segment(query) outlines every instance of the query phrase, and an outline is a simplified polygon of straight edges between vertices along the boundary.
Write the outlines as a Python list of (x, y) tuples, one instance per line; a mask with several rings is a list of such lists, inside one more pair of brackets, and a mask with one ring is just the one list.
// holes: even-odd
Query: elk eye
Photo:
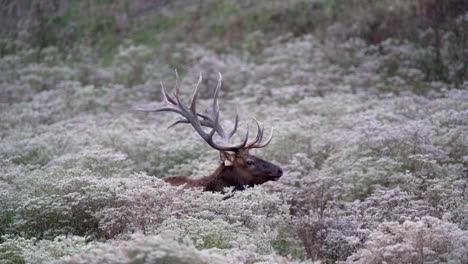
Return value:
[(250, 166), (254, 165), (254, 162), (252, 160), (248, 160), (247, 159), (246, 164)]

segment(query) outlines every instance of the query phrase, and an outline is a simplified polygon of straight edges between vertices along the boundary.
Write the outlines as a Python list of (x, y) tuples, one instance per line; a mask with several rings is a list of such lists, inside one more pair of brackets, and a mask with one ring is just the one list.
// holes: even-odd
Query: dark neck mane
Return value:
[(217, 191), (217, 192), (221, 191), (226, 187), (233, 187), (237, 190), (243, 190), (245, 185), (249, 185), (248, 181), (241, 171), (237, 170), (234, 166), (225, 166), (224, 164), (220, 164), (220, 166), (209, 176), (203, 177), (199, 179), (201, 185), (205, 186), (205, 191)]
[(234, 166), (225, 166), (224, 164), (220, 164), (219, 166), (211, 175), (194, 179), (186, 176), (169, 176), (162, 179), (174, 186), (178, 186), (186, 184), (186, 187), (191, 188), (203, 188), (204, 191), (221, 192), (227, 187), (234, 187), (235, 190), (244, 190), (245, 186), (247, 185), (251, 187), (255, 184), (246, 172)]

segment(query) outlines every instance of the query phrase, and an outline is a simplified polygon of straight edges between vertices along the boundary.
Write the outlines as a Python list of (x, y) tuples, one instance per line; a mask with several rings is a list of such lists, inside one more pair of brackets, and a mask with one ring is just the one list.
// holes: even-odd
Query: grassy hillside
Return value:
[[(274, 1), (71, 1), (48, 0), (44, 1), (2, 1), (0, 53), (0, 263), (383, 263), (466, 263), (468, 259), (468, 184), (468, 9), (466, 1), (306, 0)], [(154, 107), (162, 105), (159, 83), (163, 82), (171, 93), (175, 80), (174, 68), (181, 74), (182, 96), (188, 101), (201, 71), (204, 77), (200, 93), (200, 110), (209, 105), (220, 72), (224, 75), (220, 98), (223, 125), (232, 126), (237, 111), (241, 119), (240, 132), (254, 128), (253, 117), (276, 131), (272, 143), (254, 154), (281, 165), (285, 173), (281, 180), (234, 193), (230, 199), (223, 200), (224, 195), (170, 187), (159, 179), (168, 175), (204, 176), (214, 171), (219, 163), (219, 154), (200, 139), (189, 126), (167, 127), (177, 119), (172, 113), (136, 113), (135, 107)]]

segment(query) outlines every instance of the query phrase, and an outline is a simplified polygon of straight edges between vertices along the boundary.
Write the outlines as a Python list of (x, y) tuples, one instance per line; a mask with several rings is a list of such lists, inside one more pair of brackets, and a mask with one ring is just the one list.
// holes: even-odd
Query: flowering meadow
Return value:
[[(392, 37), (373, 43), (357, 33), (361, 27), (351, 28), (343, 22), (332, 23), (323, 29), (323, 36), (313, 32), (297, 34), (285, 32), (271, 38), (260, 31), (249, 32), (241, 48), (227, 47), (222, 51), (212, 43), (178, 40), (172, 44), (151, 45), (130, 39), (123, 42), (101, 63), (92, 47), (81, 43), (65, 52), (58, 46), (37, 47), (23, 43), (12, 52), (3, 52), (0, 61), (0, 263), (352, 263), (468, 263), (468, 81), (467, 76), (468, 16), (467, 12), (456, 17), (454, 28), (462, 29), (465, 39), (460, 55), (458, 30), (420, 29), (418, 37), (428, 43), (437, 38), (441, 48), (436, 53), (432, 45), (423, 46), (414, 41)], [(223, 76), (220, 98), (222, 124), (231, 128), (238, 112), (240, 135), (255, 128), (254, 117), (269, 130), (275, 127), (271, 145), (251, 153), (281, 166), (285, 174), (280, 180), (234, 192), (228, 200), (224, 194), (170, 186), (160, 179), (167, 175), (207, 176), (219, 166), (219, 153), (203, 141), (189, 125), (168, 126), (178, 119), (174, 114), (137, 112), (136, 107), (162, 107), (160, 81), (171, 94), (175, 83), (175, 68), (181, 77), (181, 97), (188, 103), (201, 71), (203, 77), (199, 97), (200, 111), (210, 105), (220, 72)]]

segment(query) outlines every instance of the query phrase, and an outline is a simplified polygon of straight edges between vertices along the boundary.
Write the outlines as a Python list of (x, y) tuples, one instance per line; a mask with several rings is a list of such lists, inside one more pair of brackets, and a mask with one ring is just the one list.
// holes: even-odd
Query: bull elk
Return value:
[[(202, 79), (201, 73), (189, 106), (184, 104), (180, 98), (178, 76), (176, 71), (176, 81), (174, 98), (168, 95), (162, 83), (161, 84), (162, 96), (165, 104), (162, 108), (154, 109), (138, 109), (136, 110), (151, 112), (173, 112), (179, 114), (182, 118), (173, 123), (169, 128), (179, 124), (190, 124), (193, 128), (206, 143), (214, 149), (220, 151), (220, 156), (221, 164), (211, 175), (195, 179), (185, 176), (168, 176), (162, 179), (166, 182), (174, 186), (180, 186), (185, 184), (187, 188), (201, 188), (205, 191), (222, 192), (225, 187), (234, 187), (234, 190), (242, 190), (247, 186), (251, 187), (257, 185), (270, 181), (276, 181), (282, 176), (283, 172), (280, 167), (253, 155), (249, 154), (249, 150), (256, 148), (262, 148), (268, 145), (271, 141), (273, 134), (273, 128), (269, 138), (263, 143), (264, 128), (255, 120), (257, 127), (257, 132), (256, 137), (249, 142), (248, 137), (249, 132), (248, 129), (241, 143), (235, 144), (230, 143), (231, 138), (234, 136), (237, 130), (239, 118), (236, 113), (235, 123), (233, 129), (228, 133), (223, 129), (219, 121), (220, 110), (219, 109), (218, 98), (223, 76), (219, 73), (218, 83), (214, 93), (214, 98), (210, 113), (206, 114), (197, 112), (196, 101)], [(222, 143), (215, 142), (213, 138), (216, 133), (221, 138)], [(206, 133), (203, 127), (210, 128), (210, 132)]]

